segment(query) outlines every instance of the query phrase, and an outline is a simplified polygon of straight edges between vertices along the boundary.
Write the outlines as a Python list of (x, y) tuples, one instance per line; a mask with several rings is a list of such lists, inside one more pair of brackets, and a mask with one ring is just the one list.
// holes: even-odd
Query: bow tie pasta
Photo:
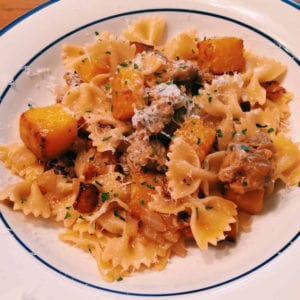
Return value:
[(124, 29), (123, 35), (117, 37), (107, 32), (97, 33), (94, 42), (86, 45), (65, 45), (62, 50), (63, 64), (65, 68), (64, 85), (59, 91), (54, 104), (47, 107), (30, 107), (20, 118), (21, 143), (0, 146), (0, 158), (6, 168), (21, 178), (21, 182), (2, 188), (0, 199), (3, 204), (11, 203), (14, 210), (20, 210), (25, 214), (55, 220), (67, 229), (59, 236), (61, 240), (81, 248), (93, 256), (104, 279), (108, 281), (119, 280), (133, 272), (149, 269), (163, 270), (172, 255), (186, 256), (188, 251), (186, 241), (191, 240), (202, 250), (225, 241), (237, 242), (240, 233), (249, 227), (249, 217), (263, 210), (265, 197), (272, 193), (276, 181), (280, 180), (288, 185), (297, 185), (300, 179), (300, 148), (286, 136), (286, 126), (290, 114), (288, 104), (293, 97), (281, 84), (280, 80), (287, 69), (283, 64), (270, 58), (260, 57), (245, 50), (243, 40), (237, 37), (226, 37), (199, 39), (196, 30), (190, 29), (162, 44), (166, 29), (166, 22), (162, 17), (154, 16), (137, 20)]

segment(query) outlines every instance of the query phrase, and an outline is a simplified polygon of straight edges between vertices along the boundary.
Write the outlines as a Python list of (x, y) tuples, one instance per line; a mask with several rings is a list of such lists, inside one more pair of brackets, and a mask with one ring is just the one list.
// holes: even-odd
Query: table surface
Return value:
[(0, 30), (7, 25), (28, 11), (48, 1), (46, 0), (0, 0)]
[[(42, 4), (47, 2), (47, 0), (0, 0), (0, 30), (7, 25), (12, 22), (17, 18), (24, 14), (28, 11)], [(300, 3), (300, 0), (293, 0), (296, 2)]]

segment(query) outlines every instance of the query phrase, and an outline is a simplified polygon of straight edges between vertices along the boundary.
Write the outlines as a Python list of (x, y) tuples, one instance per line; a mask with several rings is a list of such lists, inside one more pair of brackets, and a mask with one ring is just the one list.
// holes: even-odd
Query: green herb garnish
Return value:
[(71, 217), (71, 215), (69, 211), (67, 211), (64, 217), (64, 219), (67, 219)]
[(107, 141), (113, 137), (111, 136), (105, 136), (107, 137), (103, 137), (102, 140), (103, 141)]
[(114, 216), (119, 218), (123, 221), (126, 221), (126, 219), (119, 214), (118, 210), (114, 210)]
[(223, 136), (222, 130), (221, 129), (217, 129), (216, 132), (216, 134), (218, 138), (222, 138)]
[(110, 197), (110, 196), (109, 192), (104, 192), (101, 194), (101, 198), (102, 202), (103, 202), (107, 201)]

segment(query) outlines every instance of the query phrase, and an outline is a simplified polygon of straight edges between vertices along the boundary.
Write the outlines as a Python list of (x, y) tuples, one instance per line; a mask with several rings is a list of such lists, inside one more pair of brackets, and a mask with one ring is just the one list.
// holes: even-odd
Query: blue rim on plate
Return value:
[(281, 0), (281, 1), (290, 5), (299, 10), (300, 10), (300, 3), (292, 0)]
[[(124, 295), (151, 297), (160, 296), (175, 296), (188, 294), (206, 291), (214, 288), (219, 287), (239, 279), (248, 275), (259, 269), (267, 264), (288, 248), (300, 235), (300, 231), (297, 232), (293, 238), (274, 254), (253, 268), (241, 274), (227, 280), (202, 288), (177, 292), (171, 293), (141, 293), (111, 289), (92, 284), (81, 280), (58, 269), (33, 252), (17, 235), (12, 229), (0, 211), (0, 218), (7, 229), (20, 245), (35, 258), (40, 262), (52, 270), (63, 276), (76, 282), (99, 290)], [(189, 13), (209, 16), (225, 20), (246, 28), (262, 36), (274, 44), (287, 54), (300, 67), (300, 60), (285, 47), (275, 39), (260, 30), (240, 21), (221, 15), (204, 11), (175, 8), (159, 8), (157, 9), (150, 9), (130, 11), (102, 18), (86, 24), (71, 31), (52, 42), (40, 51), (27, 62), (13, 77), (12, 83), (24, 72), (25, 68), (38, 58), (42, 54), (54, 45), (69, 36), (81, 30), (93, 25), (112, 19), (136, 14), (158, 12), (168, 12)], [(10, 89), (12, 84), (9, 84), (4, 90), (0, 97), (0, 104)], [(45, 4), (41, 7), (38, 7), (36, 11), (51, 4), (60, 0), (55, 0)], [(30, 12), (27, 16), (31, 15)]]
[(24, 14), (20, 16), (10, 23), (0, 30), (0, 37), (5, 33), (11, 29), (20, 22), (25, 19), (29, 17), (35, 13), (39, 11), (56, 2), (58, 2), (61, 0), (48, 0), (48, 1), (32, 9)]

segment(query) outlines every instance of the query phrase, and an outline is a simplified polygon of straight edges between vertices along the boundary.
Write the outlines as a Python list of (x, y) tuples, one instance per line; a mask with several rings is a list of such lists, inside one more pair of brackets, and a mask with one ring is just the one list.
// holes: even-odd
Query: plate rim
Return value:
[[(5, 86), (0, 96), (0, 105), (6, 95), (12, 87), (14, 83), (25, 70), (32, 63), (42, 54), (53, 46), (69, 36), (91, 26), (113, 19), (127, 16), (137, 14), (159, 12), (170, 12), (189, 13), (205, 15), (225, 20), (246, 28), (262, 36), (271, 42), (286, 54), (300, 67), (300, 60), (288, 49), (281, 43), (270, 35), (259, 29), (242, 21), (220, 14), (196, 9), (174, 8), (161, 8), (152, 8), (137, 10), (131, 10), (101, 18), (80, 26), (62, 35), (41, 49), (20, 68), (13, 77), (12, 82)], [(300, 230), (295, 235), (295, 236), (273, 255), (265, 260), (261, 263), (247, 271), (222, 282), (198, 289), (169, 293), (149, 293), (129, 292), (110, 289), (86, 282), (64, 272), (53, 266), (32, 251), (18, 236), (12, 229), (0, 210), (0, 219), (13, 237), (26, 251), (49, 268), (59, 274), (78, 283), (100, 290), (116, 294), (147, 297), (168, 296), (178, 296), (201, 292), (213, 289), (222, 286), (246, 276), (267, 264), (288, 248), (300, 235)], [(30, 11), (5, 27), (4, 29), (8, 29), (4, 33), (21, 21), (36, 12), (60, 0), (51, 0)], [(0, 31), (0, 38), (3, 33), (4, 32)]]

